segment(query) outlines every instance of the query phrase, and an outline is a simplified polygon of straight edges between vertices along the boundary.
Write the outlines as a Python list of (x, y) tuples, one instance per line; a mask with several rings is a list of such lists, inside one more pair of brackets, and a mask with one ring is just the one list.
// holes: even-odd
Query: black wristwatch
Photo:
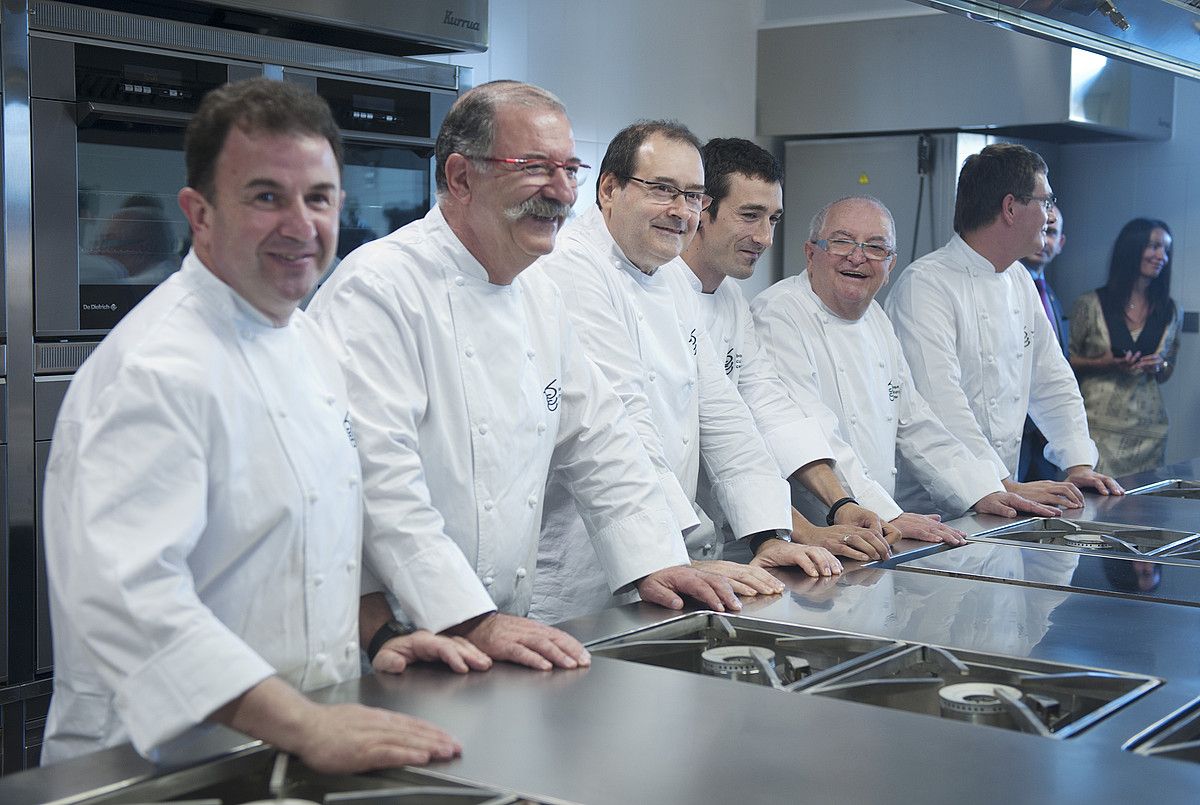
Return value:
[(755, 533), (747, 536), (747, 541), (753, 554), (756, 554), (762, 545), (769, 540), (775, 539), (786, 542), (792, 542), (790, 530), (782, 529), (774, 529)]
[(374, 635), (366, 649), (368, 660), (372, 662), (385, 643), (393, 638), (409, 635), (417, 631), (417, 627), (400, 623), (393, 619), (384, 623)]
[(831, 526), (835, 525), (835, 516), (839, 509), (848, 504), (857, 504), (857, 501), (851, 497), (843, 497), (835, 502), (830, 508), (826, 518), (827, 525)]

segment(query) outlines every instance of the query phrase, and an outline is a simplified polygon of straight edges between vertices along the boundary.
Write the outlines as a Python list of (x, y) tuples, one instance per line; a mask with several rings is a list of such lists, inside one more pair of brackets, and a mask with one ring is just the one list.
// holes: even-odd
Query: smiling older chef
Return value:
[[(447, 759), (459, 751), (452, 739), (429, 724), (397, 713), (351, 705), (318, 706), (298, 692), (359, 675), (357, 634), (361, 517), (359, 474), (341, 372), (314, 325), (295, 309), (334, 255), (340, 191), (341, 148), (335, 123), (322, 99), (288, 84), (258, 79), (217, 89), (206, 97), (186, 134), (188, 185), (178, 195), (195, 243), (181, 268), (117, 325), (74, 377), (56, 425), (44, 492), (45, 536), (57, 668), (42, 761), (53, 762), (129, 740), (145, 755), (178, 761), (203, 746), (204, 720), (220, 722), (294, 752), (319, 770), (346, 771)], [(461, 646), (426, 633), (408, 640), (454, 654)]]
[[(1104, 495), (1124, 492), (1114, 480), (1093, 470), (1099, 454), (1091, 438), (1077, 382), (1045, 315), (1035, 285), (1017, 260), (1041, 249), (1056, 200), (1048, 181), (1046, 164), (1038, 154), (1016, 143), (991, 144), (965, 160), (959, 176), (954, 219), (955, 234), (947, 245), (909, 265), (887, 300), (887, 310), (911, 366), (916, 387), (945, 425), (953, 431), (978, 458), (993, 462), (1008, 489), (1045, 503), (1076, 508), (1083, 503), (1078, 487), (1088, 487)], [(1018, 483), (1016, 477), (1024, 420), (1027, 412), (1047, 438), (1046, 459), (1067, 470), (1065, 482), (1041, 481)], [(900, 495), (918, 500), (921, 491), (902, 478)]]
[[(751, 305), (762, 341), (784, 381), (800, 396), (817, 396), (824, 402), (843, 445), (855, 452), (854, 457), (838, 457), (839, 464), (856, 460), (866, 467), (865, 475), (888, 495), (894, 495), (896, 456), (906, 457), (941, 508), (956, 515), (972, 507), (979, 512), (1013, 516), (1019, 511), (1054, 517), (1060, 511), (1003, 491), (999, 473), (990, 462), (975, 458), (937, 419), (912, 384), (908, 366), (888, 320), (874, 298), (887, 279), (896, 259), (895, 226), (890, 212), (878, 200), (868, 197), (850, 197), (833, 202), (814, 215), (805, 247), (807, 271), (776, 284), (759, 295)], [(962, 534), (940, 522), (940, 517), (906, 512), (889, 499), (889, 515), (906, 537), (958, 544)]]
[[(753, 565), (719, 561), (719, 541), (688, 542), (691, 555), (703, 567), (729, 576), (741, 594), (780, 592), (783, 586), (759, 566), (797, 565), (813, 576), (840, 572), (841, 564), (823, 548), (790, 544), (791, 521), (788, 486), (734, 386), (729, 382), (704, 330), (703, 317), (678, 257), (693, 234), (707, 202), (699, 140), (687, 127), (669, 120), (633, 123), (615, 136), (603, 159), (597, 184), (597, 204), (564, 231), (561, 246), (534, 268), (557, 282), (585, 348), (623, 399), (682, 523), (692, 519), (700, 461), (711, 473), (713, 492), (736, 537), (752, 537), (756, 554)], [(612, 603), (602, 584), (602, 562), (586, 542), (581, 522), (564, 490), (553, 486), (547, 491), (547, 511), (539, 554), (533, 616), (548, 622), (585, 614)]]
[[(783, 214), (783, 167), (773, 155), (752, 142), (737, 138), (711, 139), (702, 150), (707, 192), (713, 201), (701, 215), (695, 236), (680, 256), (690, 271), (688, 278), (697, 293), (710, 339), (724, 359), (725, 371), (749, 407), (759, 429), (783, 471), (794, 482), (793, 495), (814, 496), (826, 510), (824, 520), (830, 527), (817, 527), (797, 512), (793, 512), (793, 540), (826, 548), (830, 552), (864, 562), (890, 556), (889, 541), (899, 540), (899, 529), (881, 523), (879, 517), (850, 496), (832, 468), (830, 440), (838, 439), (829, 421), (820, 416), (825, 409), (819, 399), (793, 400), (794, 388), (784, 386), (769, 358), (761, 351), (748, 304), (738, 284), (726, 279), (749, 279), (762, 253), (773, 243), (775, 228)], [(702, 467), (697, 501), (716, 523), (724, 519), (711, 497), (711, 483)], [(837, 466), (846, 475), (862, 472), (857, 461)], [(840, 450), (843, 458), (854, 456), (849, 449)]]
[[(554, 283), (539, 273), (521, 273), (538, 257), (551, 251), (587, 167), (577, 158), (571, 128), (561, 101), (542, 89), (510, 80), (483, 84), (459, 98), (445, 119), (436, 145), (438, 206), (422, 219), (351, 253), (313, 300), (310, 310), (341, 350), (363, 460), (366, 514), (365, 551), (372, 571), (398, 601), (404, 617), (432, 630), (461, 634), (492, 657), (542, 668), (587, 664), (588, 653), (568, 634), (522, 617), (529, 609), (544, 489), (551, 471), (558, 472), (578, 501), (596, 550), (604, 557), (605, 583), (612, 590), (636, 586), (645, 600), (681, 608), (681, 592), (719, 609), (740, 607), (727, 581), (689, 568), (677, 525), (618, 399), (581, 350)], [(384, 606), (376, 619), (383, 637), (393, 628)]]

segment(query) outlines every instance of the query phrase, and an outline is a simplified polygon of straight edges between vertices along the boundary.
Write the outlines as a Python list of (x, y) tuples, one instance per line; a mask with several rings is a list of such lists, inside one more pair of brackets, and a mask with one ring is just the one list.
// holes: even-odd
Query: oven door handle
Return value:
[(110, 120), (126, 122), (141, 122), (174, 125), (184, 127), (193, 117), (193, 113), (149, 108), (139, 108), (85, 101), (76, 103), (75, 118), (78, 128), (87, 128), (100, 120)]
[(436, 142), (432, 139), (409, 136), (345, 130), (340, 128), (339, 132), (344, 142), (351, 143), (357, 142), (361, 143), (410, 147), (426, 156), (432, 156)]

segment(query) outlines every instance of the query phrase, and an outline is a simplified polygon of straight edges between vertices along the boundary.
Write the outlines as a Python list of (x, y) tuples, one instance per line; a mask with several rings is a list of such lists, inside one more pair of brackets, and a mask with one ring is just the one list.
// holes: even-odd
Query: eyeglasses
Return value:
[(844, 239), (821, 239), (811, 241), (814, 245), (833, 256), (846, 257), (851, 256), (856, 249), (861, 249), (864, 256), (869, 260), (878, 262), (886, 260), (896, 254), (895, 250), (885, 245), (877, 243), (867, 243)]
[(527, 176), (539, 179), (545, 182), (550, 182), (556, 169), (563, 170), (569, 184), (576, 186), (585, 182), (591, 166), (577, 161), (562, 162), (546, 159), (475, 157), (478, 161), (511, 166), (511, 172), (521, 171)]
[(668, 183), (648, 181), (634, 176), (624, 176), (624, 180), (637, 182), (644, 187), (651, 201), (656, 204), (667, 205), (673, 203), (676, 198), (682, 196), (687, 207), (694, 212), (700, 212), (708, 208), (713, 201), (712, 197), (701, 191), (686, 191)]
[(1056, 204), (1057, 199), (1053, 193), (1045, 196), (1032, 195), (1028, 195), (1017, 197), (1024, 203), (1028, 203), (1035, 200), (1039, 202), (1046, 212), (1050, 212)]

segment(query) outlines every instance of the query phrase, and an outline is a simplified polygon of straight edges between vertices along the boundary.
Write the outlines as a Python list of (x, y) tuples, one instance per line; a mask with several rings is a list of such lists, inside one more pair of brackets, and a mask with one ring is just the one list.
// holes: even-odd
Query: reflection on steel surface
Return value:
[(1133, 495), (1141, 495), (1191, 499), (1200, 499), (1200, 481), (1180, 479), (1170, 479), (1140, 487), (1127, 493)]
[(1059, 739), (1076, 734), (1161, 684), (1151, 677), (921, 645), (711, 613), (695, 613), (593, 645), (589, 650), (598, 655), (766, 686), (987, 725)]
[(259, 746), (243, 752), (141, 782), (98, 796), (84, 795), (54, 804), (83, 803), (90, 805), (124, 805), (174, 802), (192, 805), (240, 805), (259, 802), (376, 805), (511, 805), (531, 802), (516, 796), (445, 781), (430, 773), (405, 768), (358, 775), (327, 775), (314, 772), (297, 759), (266, 746)]

